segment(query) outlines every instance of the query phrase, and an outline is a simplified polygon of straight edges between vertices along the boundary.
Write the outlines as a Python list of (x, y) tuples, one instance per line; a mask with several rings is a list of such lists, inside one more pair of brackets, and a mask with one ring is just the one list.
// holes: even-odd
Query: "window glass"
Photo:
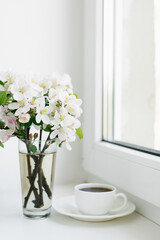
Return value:
[[(103, 139), (106, 140), (134, 145), (155, 150), (160, 150), (160, 33), (159, 29), (160, 23), (160, 0), (117, 0), (113, 1), (107, 0), (104, 4), (104, 44), (103, 51), (104, 51), (103, 66)], [(107, 4), (113, 5), (109, 7), (113, 10), (108, 13)], [(108, 21), (110, 17), (110, 23)]]

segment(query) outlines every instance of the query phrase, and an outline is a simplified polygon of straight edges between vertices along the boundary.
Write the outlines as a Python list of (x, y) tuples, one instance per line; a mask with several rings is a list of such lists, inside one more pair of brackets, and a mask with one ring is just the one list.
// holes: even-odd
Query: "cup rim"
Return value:
[(116, 187), (113, 186), (113, 185), (102, 183), (82, 183), (80, 184), (79, 184), (74, 187), (75, 191), (80, 191), (84, 194), (97, 194), (97, 192), (93, 192), (81, 191), (83, 188), (90, 187), (100, 187), (109, 188), (112, 190), (108, 192), (98, 192), (98, 194), (108, 194), (112, 192), (116, 191)]

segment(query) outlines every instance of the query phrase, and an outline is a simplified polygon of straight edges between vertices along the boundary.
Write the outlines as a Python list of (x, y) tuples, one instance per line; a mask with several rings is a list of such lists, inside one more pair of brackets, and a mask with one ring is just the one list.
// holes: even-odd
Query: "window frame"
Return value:
[[(107, 68), (102, 70), (103, 78), (103, 128), (104, 128), (102, 136), (103, 141), (111, 143), (129, 148), (151, 154), (158, 156), (160, 156), (160, 150), (154, 148), (154, 149), (149, 148), (142, 145), (138, 145), (127, 142), (125, 142), (118, 140), (114, 137), (114, 133), (118, 131), (119, 133), (119, 123), (121, 120), (121, 109), (115, 107), (116, 103), (119, 103), (119, 98), (121, 98), (121, 91), (118, 90), (121, 88), (122, 80), (121, 78), (122, 74), (122, 68), (121, 64), (122, 60), (122, 46), (123, 16), (123, 0), (106, 0), (103, 4), (104, 10), (108, 13), (103, 16), (104, 20), (103, 29), (103, 50), (106, 54), (103, 54), (103, 65), (107, 64)], [(116, 115), (118, 115), (118, 125), (116, 120)], [(108, 14), (112, 12), (114, 14)], [(118, 82), (115, 80), (118, 79)]]
[[(102, 88), (103, 90), (102, 81), (103, 74), (102, 63), (102, 59), (103, 39), (102, 35), (103, 23), (102, 18), (103, 0), (89, 0), (84, 2), (84, 33), (85, 37), (84, 42), (84, 97), (83, 110), (84, 108), (83, 121), (84, 136), (83, 147), (83, 166), (87, 173), (92, 175), (94, 179), (101, 179), (101, 180), (112, 184), (116, 186), (134, 197), (134, 199), (140, 199), (143, 202), (147, 202), (147, 210), (140, 208), (138, 211), (157, 222), (159, 220), (155, 220), (155, 212), (160, 211), (160, 158), (157, 156), (110, 143), (102, 141), (102, 106)], [(156, 211), (150, 211), (152, 207), (156, 208)], [(104, 0), (108, 2), (113, 0)]]

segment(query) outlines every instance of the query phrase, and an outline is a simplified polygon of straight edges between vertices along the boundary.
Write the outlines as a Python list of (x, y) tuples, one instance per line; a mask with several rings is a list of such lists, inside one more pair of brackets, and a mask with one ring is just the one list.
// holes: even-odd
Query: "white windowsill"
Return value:
[(160, 158), (157, 156), (139, 151), (130, 149), (125, 147), (120, 146), (105, 142), (100, 141), (95, 144), (95, 148), (107, 153), (110, 153), (114, 155), (128, 160), (129, 161), (145, 166), (150, 167), (157, 170), (160, 170)]
[[(160, 162), (158, 157), (148, 154), (137, 151), (114, 145), (109, 143), (101, 142), (97, 142), (92, 144), (92, 148), (88, 149), (88, 153), (84, 157), (83, 165), (86, 171), (93, 176), (92, 180), (97, 181), (101, 180), (114, 185), (131, 196), (131, 197), (138, 206), (138, 212), (144, 215), (159, 224), (160, 222), (158, 215), (160, 212), (160, 192), (156, 190), (159, 189), (160, 177)], [(88, 178), (90, 182), (91, 180)]]
[[(152, 240), (154, 235), (154, 240), (159, 240), (160, 232), (160, 227), (152, 222), (146, 218), (136, 213), (136, 212), (128, 216), (110, 221), (97, 223), (85, 222), (79, 221), (59, 214), (53, 211), (51, 216), (49, 218), (42, 220), (34, 220), (28, 219), (22, 216), (20, 192), (16, 192), (12, 191), (9, 199), (7, 191), (0, 201), (1, 210), (0, 219), (0, 238), (4, 240), (14, 239), (19, 240), (31, 240), (36, 239), (43, 240), (47, 238), (59, 240), (60, 239), (72, 240), (74, 239), (79, 240), (83, 239), (86, 240), (90, 239), (95, 240), (99, 239), (103, 240), (107, 239), (118, 240)], [(73, 194), (73, 189), (74, 185), (68, 185), (64, 186), (55, 186), (54, 192), (56, 198), (68, 195)]]

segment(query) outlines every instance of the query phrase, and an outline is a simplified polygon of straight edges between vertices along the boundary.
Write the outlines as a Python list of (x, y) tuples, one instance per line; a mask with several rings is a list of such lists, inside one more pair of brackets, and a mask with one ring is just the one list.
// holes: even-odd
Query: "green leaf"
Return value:
[(4, 148), (4, 146), (2, 142), (0, 140), (0, 147)]
[(4, 86), (6, 84), (4, 82), (0, 80), (0, 85)]
[(21, 139), (25, 137), (26, 135), (26, 133), (24, 129), (23, 128), (24, 124), (20, 124), (19, 127), (19, 129), (17, 129), (17, 133), (18, 135)]
[(49, 132), (51, 131), (52, 126), (48, 124), (44, 130), (43, 128), (44, 131)]
[(62, 143), (64, 143), (62, 142), (60, 143), (59, 144), (60, 149), (62, 147)]
[(49, 106), (49, 102), (47, 98), (45, 98), (45, 106)]
[(78, 94), (74, 93), (72, 94), (75, 95), (78, 100), (79, 98)]
[(33, 154), (37, 152), (37, 147), (35, 145), (31, 145), (29, 148), (29, 149)]
[(43, 122), (42, 121), (39, 123), (37, 123), (35, 117), (33, 117), (32, 120), (33, 123), (38, 126), (42, 125)]
[(11, 101), (12, 99), (12, 95), (13, 94), (9, 93), (8, 92), (6, 101)]
[(5, 104), (7, 95), (6, 91), (0, 91), (0, 105), (4, 105)]
[(1, 129), (4, 128), (5, 123), (1, 120), (0, 121), (0, 127)]
[(18, 135), (22, 138), (24, 138), (26, 135), (26, 133), (21, 131), (22, 132), (18, 132)]
[(83, 132), (81, 128), (77, 128), (79, 129), (76, 129), (76, 134), (78, 135), (79, 139), (83, 139)]

